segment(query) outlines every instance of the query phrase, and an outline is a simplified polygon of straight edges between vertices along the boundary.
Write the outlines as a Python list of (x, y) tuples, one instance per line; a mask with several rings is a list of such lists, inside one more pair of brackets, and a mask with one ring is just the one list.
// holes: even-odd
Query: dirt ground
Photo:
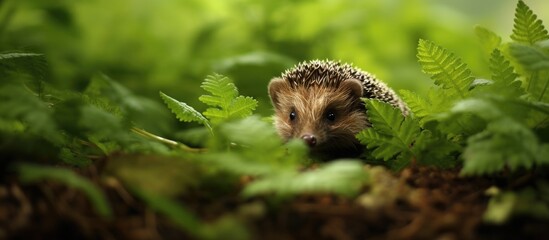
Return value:
[[(543, 239), (546, 235), (548, 222), (528, 218), (518, 219), (503, 225), (489, 225), (482, 222), (482, 215), (487, 205), (488, 197), (485, 193), (487, 188), (498, 184), (498, 179), (458, 177), (458, 170), (441, 170), (425, 167), (407, 168), (397, 175), (378, 167), (371, 168), (373, 185), (363, 188), (363, 193), (353, 198), (347, 198), (330, 195), (305, 195), (274, 203), (267, 198), (243, 199), (238, 195), (238, 188), (222, 197), (212, 197), (197, 190), (189, 191), (179, 199), (181, 203), (204, 221), (211, 221), (228, 212), (233, 212), (241, 206), (259, 204), (264, 210), (260, 215), (250, 219), (246, 224), (254, 239), (464, 239)], [(155, 213), (132, 195), (119, 183), (100, 180), (100, 172), (94, 166), (81, 173), (100, 185), (107, 195), (115, 216), (113, 220), (105, 220), (97, 215), (84, 195), (61, 184), (47, 181), (23, 186), (15, 176), (5, 176), (0, 184), (0, 239), (190, 239), (188, 235), (163, 216)]]

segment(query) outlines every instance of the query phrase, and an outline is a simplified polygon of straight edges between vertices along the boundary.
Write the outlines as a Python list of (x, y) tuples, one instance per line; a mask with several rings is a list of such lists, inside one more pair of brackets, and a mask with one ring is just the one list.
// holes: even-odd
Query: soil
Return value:
[[(198, 189), (188, 191), (177, 199), (203, 221), (213, 221), (227, 213), (233, 213), (245, 207), (259, 206), (259, 214), (246, 218), (246, 224), (254, 239), (471, 239), (543, 239), (549, 222), (528, 218), (516, 219), (503, 225), (488, 225), (481, 220), (489, 199), (485, 192), (490, 187), (498, 184), (497, 180), (486, 178), (460, 178), (458, 169), (444, 170), (426, 167), (410, 167), (395, 175), (382, 168), (365, 166), (372, 172), (373, 184), (356, 197), (349, 198), (326, 194), (304, 195), (278, 201), (268, 197), (245, 199), (238, 195), (239, 187), (221, 197), (206, 194)], [(33, 184), (22, 184), (15, 176), (5, 175), (0, 184), (0, 239), (192, 239), (190, 235), (183, 231), (161, 214), (157, 214), (137, 198), (131, 195), (127, 189), (115, 179), (100, 178), (101, 172), (96, 165), (79, 173), (101, 186), (108, 198), (115, 216), (110, 221), (98, 216), (83, 193), (55, 182), (45, 181)], [(252, 181), (244, 176), (240, 184)]]

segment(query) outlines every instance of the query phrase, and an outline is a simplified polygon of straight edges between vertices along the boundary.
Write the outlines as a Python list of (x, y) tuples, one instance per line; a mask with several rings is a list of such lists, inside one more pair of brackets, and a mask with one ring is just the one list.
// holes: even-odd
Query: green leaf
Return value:
[(526, 87), (526, 91), (531, 94), (534, 99), (538, 101), (549, 102), (549, 94), (546, 94), (549, 86), (549, 55), (545, 52), (536, 47), (519, 44), (510, 44), (510, 54), (528, 71), (529, 75), (524, 79)]
[(177, 100), (161, 92), (160, 91), (160, 95), (166, 104), (179, 120), (185, 122), (190, 122), (194, 121), (202, 124), (208, 128), (212, 133), (212, 128), (208, 120), (201, 114), (193, 108), (185, 103)]
[(236, 87), (229, 78), (218, 74), (207, 76), (201, 87), (213, 95), (203, 95), (199, 97), (199, 100), (208, 105), (212, 106), (212, 108), (208, 108), (203, 114), (214, 123), (219, 123), (229, 119), (249, 117), (257, 105), (257, 101), (250, 97), (238, 96), (238, 91)]
[(514, 208), (516, 204), (517, 197), (515, 193), (511, 192), (505, 192), (498, 195), (499, 196), (492, 197), (488, 203), (487, 209), (485, 211), (483, 215), (483, 220), (489, 223), (497, 224), (501, 224), (507, 221), (511, 216)]
[(253, 111), (256, 107), (258, 103), (255, 99), (251, 98), (252, 97), (239, 96), (233, 100), (229, 109), (229, 118), (243, 118), (251, 115)]
[(246, 157), (241, 154), (229, 152), (221, 153), (209, 153), (198, 156), (201, 162), (207, 163), (211, 166), (215, 166), (220, 168), (221, 170), (226, 171), (232, 173), (236, 175), (246, 175), (259, 176), (272, 174), (280, 170), (274, 164), (267, 162), (262, 162), (263, 158), (259, 157), (251, 158)]
[(376, 158), (387, 161), (396, 156), (400, 163), (409, 163), (411, 158), (415, 157), (411, 151), (412, 144), (420, 132), (419, 123), (410, 117), (406, 119), (399, 110), (389, 104), (378, 100), (366, 100), (367, 113), (372, 126), (358, 133), (356, 137), (362, 144), (366, 145), (369, 150), (374, 150), (370, 153)]
[(519, 97), (525, 93), (521, 87), (520, 81), (517, 80), (518, 76), (515, 72), (509, 61), (506, 60), (503, 55), (498, 49), (494, 49), (491, 55), (490, 62), (490, 68), (492, 75), (493, 82), (488, 88), (491, 92), (497, 94), (501, 96)]
[(316, 169), (300, 173), (290, 173), (259, 179), (246, 186), (243, 192), (244, 196), (249, 197), (269, 193), (275, 193), (281, 195), (287, 195), (305, 193), (332, 193), (350, 196), (359, 192), (367, 179), (368, 175), (365, 171), (362, 164), (358, 161), (344, 160), (339, 160), (324, 165)]
[(441, 47), (427, 40), (420, 39), (419, 41), (417, 58), (422, 66), (423, 72), (429, 74), (436, 84), (455, 93), (462, 98), (467, 97), (469, 89), (474, 79), (471, 75), (471, 72), (466, 64), (464, 63), (452, 53)]
[(549, 39), (549, 36), (547, 31), (544, 27), (542, 22), (522, 0), (519, 0), (515, 12), (514, 25), (513, 32), (510, 38), (517, 42), (524, 43), (532, 45), (537, 42), (544, 40)]
[(545, 163), (548, 156), (544, 156), (540, 155), (544, 149), (540, 145), (535, 135), (531, 130), (509, 118), (503, 118), (489, 123), (485, 131), (472, 136), (467, 141), (467, 146), (463, 152), (464, 164), (461, 174), (466, 175), (477, 175), (488, 174), (500, 171), (507, 165), (511, 171), (515, 171), (520, 168), (531, 169), (535, 163)]
[(420, 134), (416, 139), (412, 148), (412, 152), (416, 155), (418, 155), (418, 162), (422, 164), (440, 167), (441, 168), (447, 168), (454, 167), (456, 163), (456, 158), (451, 154), (462, 150), (460, 146), (446, 138), (442, 133), (438, 132), (434, 133), (428, 130), (423, 130)]
[(402, 113), (394, 110), (396, 109), (390, 105), (382, 101), (374, 100), (368, 102), (366, 106), (369, 118), (373, 128), (379, 133), (394, 137), (398, 145), (405, 147), (409, 146), (414, 138), (419, 132), (419, 128), (412, 118), (405, 118)]
[(483, 27), (477, 25), (474, 30), (482, 45), (484, 49), (487, 53), (491, 53), (494, 49), (498, 48), (501, 44), (501, 37), (496, 34), (490, 30)]
[(20, 121), (25, 127), (25, 131), (39, 137), (47, 140), (55, 145), (60, 146), (64, 143), (65, 139), (61, 133), (55, 121), (52, 109), (47, 103), (42, 101), (40, 98), (23, 86), (18, 84), (5, 85), (0, 87), (0, 115), (0, 119), (7, 121)]
[[(229, 122), (220, 126), (219, 134), (229, 142), (234, 143), (241, 147), (234, 150), (251, 161), (261, 155), (261, 158), (254, 161), (269, 162), (276, 165), (283, 165), (280, 160), (287, 153), (283, 148), (283, 143), (272, 124), (261, 121), (258, 116), (253, 116), (233, 122)], [(291, 164), (285, 164), (291, 166), (296, 163)]]
[(373, 157), (384, 159), (382, 160), (387, 161), (399, 153), (406, 150), (407, 146), (402, 144), (397, 141), (395, 141), (391, 138), (379, 134), (373, 129), (371, 128), (366, 130), (361, 131), (357, 136), (361, 143), (367, 146), (368, 149), (374, 149), (371, 153)]
[(157, 196), (163, 196), (174, 197), (179, 196), (189, 188), (197, 186), (203, 175), (203, 171), (194, 163), (185, 159), (172, 156), (149, 154), (120, 154), (112, 156), (106, 166), (109, 175), (115, 177), (123, 182), (127, 186), (151, 193), (153, 193)]
[(15, 52), (9, 53), (0, 53), (0, 76), (5, 76), (10, 73), (14, 73), (23, 71), (29, 73), (38, 78), (42, 78), (45, 74), (47, 64), (43, 55), (44, 54)]
[(482, 131), (472, 136), (467, 139), (467, 145), (462, 155), (465, 161), (461, 174), (466, 175), (478, 175), (494, 173), (502, 170), (507, 166), (512, 171), (522, 168), (530, 169), (536, 164), (546, 164), (549, 158), (549, 156), (542, 154), (547, 150), (545, 144), (541, 144), (534, 133), (527, 127), (511, 117), (505, 112), (500, 110), (497, 105), (486, 99), (467, 99), (456, 104), (451, 111), (454, 115), (449, 116), (449, 121), (454, 121), (458, 114), (473, 114), (483, 119), (487, 122), (486, 128)]
[(529, 71), (545, 70), (549, 69), (549, 55), (545, 52), (539, 48), (522, 44), (511, 43), (509, 47), (510, 52), (513, 57), (518, 60), (519, 63), (523, 66)]
[(73, 166), (82, 167), (87, 166), (92, 163), (91, 160), (75, 152), (74, 152), (69, 148), (62, 148), (59, 153), (59, 157), (63, 162)]
[(446, 111), (451, 108), (451, 103), (454, 99), (451, 94), (445, 94), (444, 92), (434, 88), (430, 88), (427, 93), (427, 97), (420, 96), (413, 92), (406, 90), (401, 90), (400, 93), (402, 98), (407, 104), (410, 109), (414, 114), (414, 115), (419, 121), (422, 126), (424, 126), (426, 122), (435, 119), (435, 116)]
[(544, 195), (544, 192), (549, 190), (548, 186), (543, 184), (538, 184), (537, 189), (531, 188), (527, 188), (516, 192), (507, 191), (499, 193), (491, 198), (489, 202), (486, 210), (483, 216), (483, 221), (494, 224), (502, 224), (510, 220), (514, 216), (528, 216), (540, 219), (549, 219), (549, 203), (548, 199), (543, 199)]
[(78, 175), (74, 172), (68, 169), (55, 167), (35, 165), (33, 164), (21, 164), (18, 168), (19, 176), (22, 182), (30, 183), (42, 180), (52, 180), (57, 181), (84, 192), (87, 196), (96, 210), (102, 217), (110, 218), (112, 214), (108, 201), (102, 191), (95, 185), (84, 178)]
[(198, 99), (206, 104), (211, 106), (215, 106), (223, 108), (228, 108), (232, 100), (238, 95), (238, 91), (236, 87), (229, 78), (218, 74), (209, 75), (202, 84), (201, 87), (213, 95), (203, 95)]
[[(304, 153), (307, 148), (302, 142), (291, 141), (285, 146), (276, 132), (273, 125), (263, 121), (258, 116), (253, 116), (231, 122), (222, 123), (217, 129), (216, 133), (209, 143), (208, 147), (209, 151), (200, 157), (202, 162), (208, 162), (221, 167), (223, 169), (237, 174), (260, 175), (274, 174), (286, 171), (293, 171), (304, 158)], [(230, 148), (230, 152), (226, 151)]]

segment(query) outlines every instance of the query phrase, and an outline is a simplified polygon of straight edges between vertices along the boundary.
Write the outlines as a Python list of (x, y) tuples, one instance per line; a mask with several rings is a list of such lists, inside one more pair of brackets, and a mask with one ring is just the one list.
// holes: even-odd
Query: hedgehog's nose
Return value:
[(314, 135), (306, 134), (301, 137), (309, 147), (314, 147), (316, 145), (317, 141)]

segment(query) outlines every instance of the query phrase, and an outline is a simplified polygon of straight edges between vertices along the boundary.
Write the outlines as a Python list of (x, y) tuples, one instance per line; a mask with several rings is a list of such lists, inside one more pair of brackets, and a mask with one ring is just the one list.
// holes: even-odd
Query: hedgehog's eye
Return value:
[(289, 116), (291, 118), (289, 119), (293, 121), (294, 119), (295, 121), (296, 115), (295, 111), (292, 111)]
[(327, 113), (326, 117), (328, 120), (333, 122), (334, 120), (335, 122), (336, 117), (335, 113), (330, 111), (330, 112)]

